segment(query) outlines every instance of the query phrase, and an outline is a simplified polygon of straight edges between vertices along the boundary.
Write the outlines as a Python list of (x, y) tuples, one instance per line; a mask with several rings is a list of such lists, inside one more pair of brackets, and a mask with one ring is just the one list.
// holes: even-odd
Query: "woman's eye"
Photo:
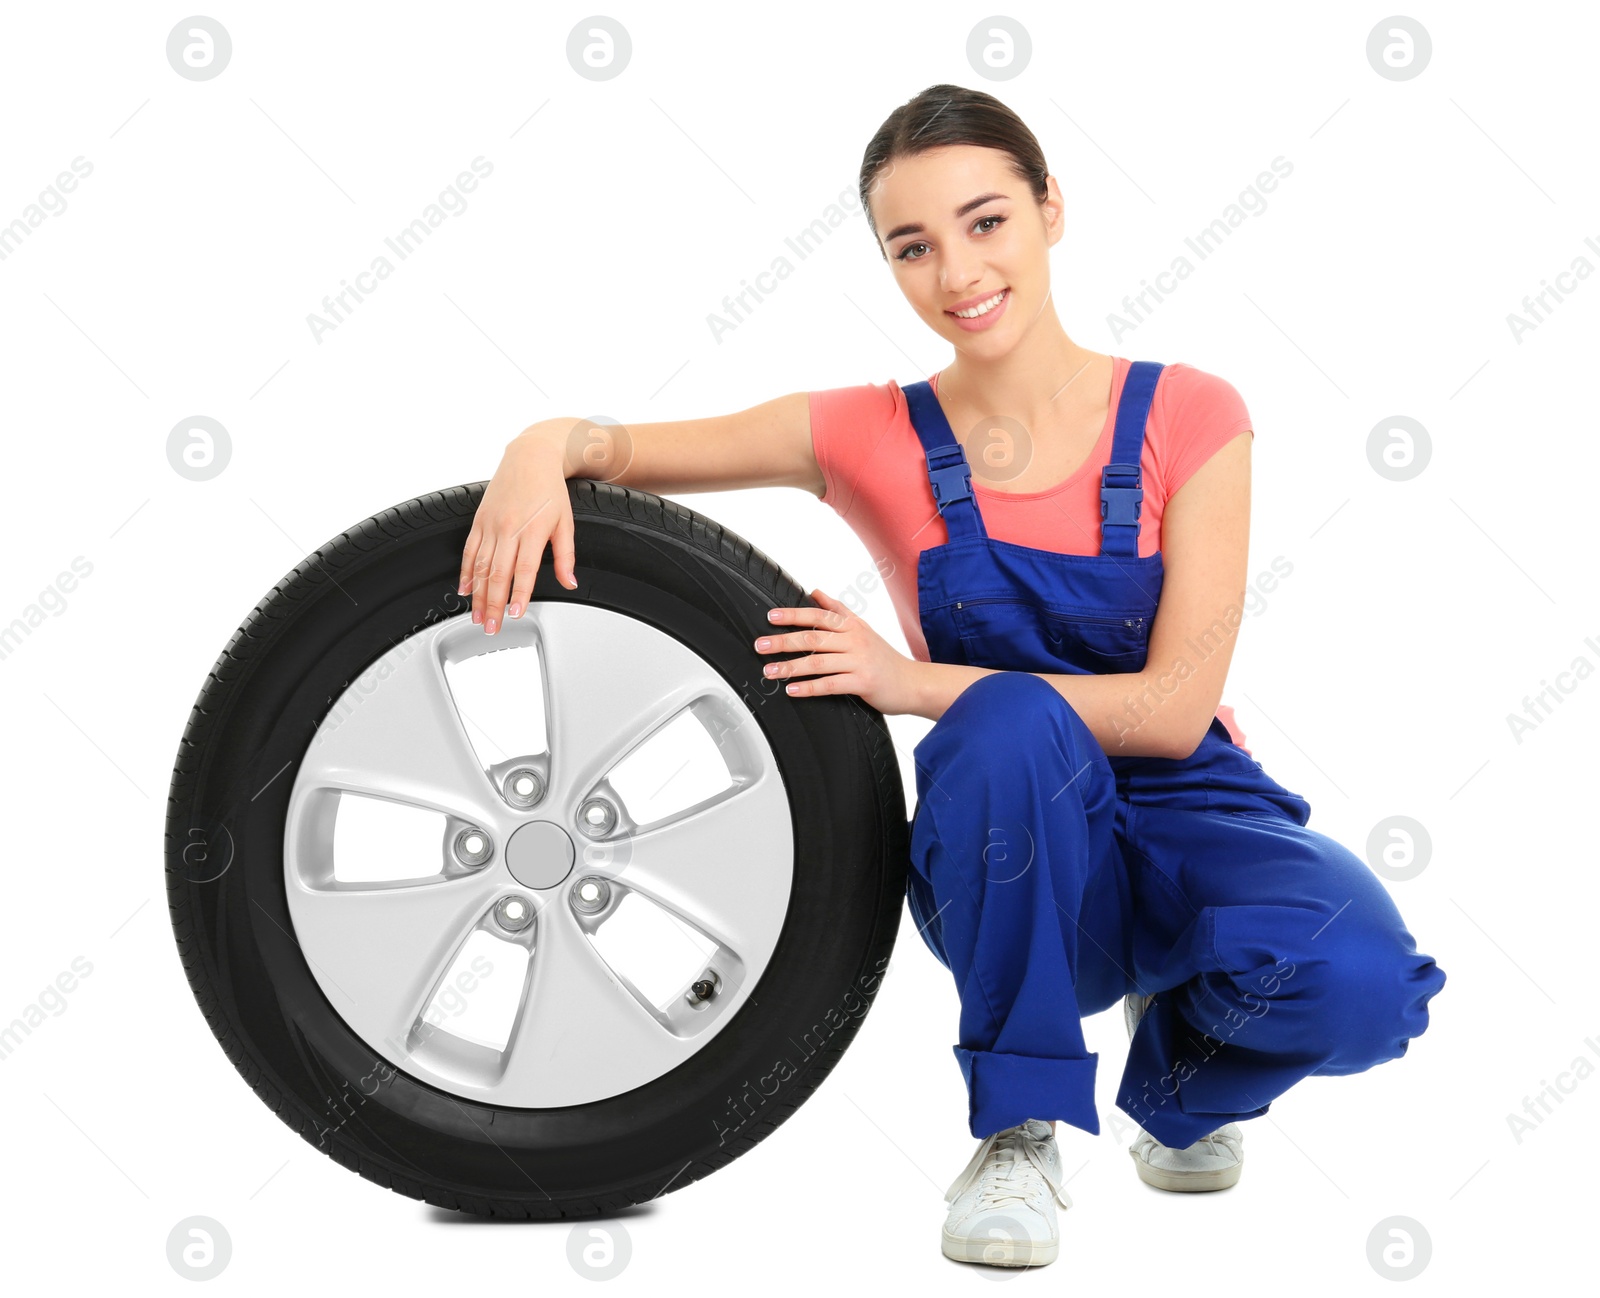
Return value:
[[(974, 224), (974, 229), (979, 233), (988, 234), (1009, 218), (998, 215), (988, 215), (977, 220)], [(900, 253), (895, 256), (897, 260), (921, 260), (923, 255), (911, 256), (913, 248), (921, 248), (926, 249), (927, 245), (921, 242), (917, 242), (906, 246)], [(988, 228), (980, 228), (990, 222), (994, 224)]]

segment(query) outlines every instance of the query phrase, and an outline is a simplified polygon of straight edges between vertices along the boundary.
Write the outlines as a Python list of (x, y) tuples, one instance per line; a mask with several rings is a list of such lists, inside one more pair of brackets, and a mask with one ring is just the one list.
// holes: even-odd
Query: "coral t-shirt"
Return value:
[[(813, 452), (827, 487), (821, 501), (833, 508), (863, 541), (886, 585), (913, 657), (930, 660), (919, 618), (916, 573), (919, 552), (947, 541), (947, 529), (932, 496), (924, 454), (898, 383), (888, 382), (809, 392)], [(1161, 548), (1161, 524), (1166, 502), (1219, 448), (1253, 426), (1241, 396), (1227, 381), (1181, 362), (1165, 365), (1154, 394), (1141, 455), (1143, 494), (1138, 553), (1145, 557)], [(972, 488), (989, 537), (1024, 546), (1066, 554), (1097, 555), (1100, 543), (1100, 469), (1110, 462), (1117, 406), (1131, 361), (1115, 355), (1111, 399), (1099, 440), (1085, 461), (1065, 480), (1043, 491), (1011, 492), (993, 488), (973, 477)], [(1233, 724), (1231, 707), (1222, 706), (1218, 713), (1241, 748), (1244, 739)], [(938, 374), (927, 376), (937, 393)]]

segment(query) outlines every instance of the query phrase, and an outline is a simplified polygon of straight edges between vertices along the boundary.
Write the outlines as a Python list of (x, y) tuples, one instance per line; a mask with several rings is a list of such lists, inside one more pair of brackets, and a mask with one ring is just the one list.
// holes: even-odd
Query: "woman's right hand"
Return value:
[(472, 594), (472, 621), (483, 625), (486, 634), (496, 634), (505, 616), (520, 617), (529, 599), (546, 545), (551, 547), (556, 577), (566, 587), (574, 590), (574, 523), (566, 484), (565, 455), (567, 420), (532, 425), (508, 444), (500, 464), (484, 492), (463, 551), (458, 594)]

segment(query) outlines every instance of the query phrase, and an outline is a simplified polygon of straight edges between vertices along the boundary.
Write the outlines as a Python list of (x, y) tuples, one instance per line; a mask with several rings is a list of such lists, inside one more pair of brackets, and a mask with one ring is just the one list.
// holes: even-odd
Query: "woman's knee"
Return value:
[(1031, 762), (1042, 752), (1059, 752), (1077, 766), (1104, 753), (1084, 722), (1064, 696), (1042, 677), (1029, 672), (997, 671), (979, 678), (959, 694), (915, 749), (918, 767), (935, 767), (980, 753), (986, 763)]
[(1333, 1058), (1320, 1071), (1326, 1073), (1357, 1072), (1405, 1054), (1409, 1041), (1425, 1032), (1429, 1021), (1429, 1003), (1445, 984), (1446, 974), (1431, 957), (1418, 952), (1408, 933), (1377, 928), (1365, 929), (1353, 926), (1316, 954), (1319, 988), (1326, 1010), (1326, 1029), (1338, 1048)]

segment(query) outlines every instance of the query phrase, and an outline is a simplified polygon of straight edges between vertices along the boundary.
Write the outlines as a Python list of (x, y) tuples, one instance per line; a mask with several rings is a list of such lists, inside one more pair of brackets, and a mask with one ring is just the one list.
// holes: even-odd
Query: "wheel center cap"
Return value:
[(559, 825), (546, 821), (536, 821), (522, 825), (512, 835), (507, 844), (505, 858), (512, 875), (524, 886), (531, 889), (547, 889), (558, 885), (570, 874), (575, 858), (574, 845), (570, 837)]

